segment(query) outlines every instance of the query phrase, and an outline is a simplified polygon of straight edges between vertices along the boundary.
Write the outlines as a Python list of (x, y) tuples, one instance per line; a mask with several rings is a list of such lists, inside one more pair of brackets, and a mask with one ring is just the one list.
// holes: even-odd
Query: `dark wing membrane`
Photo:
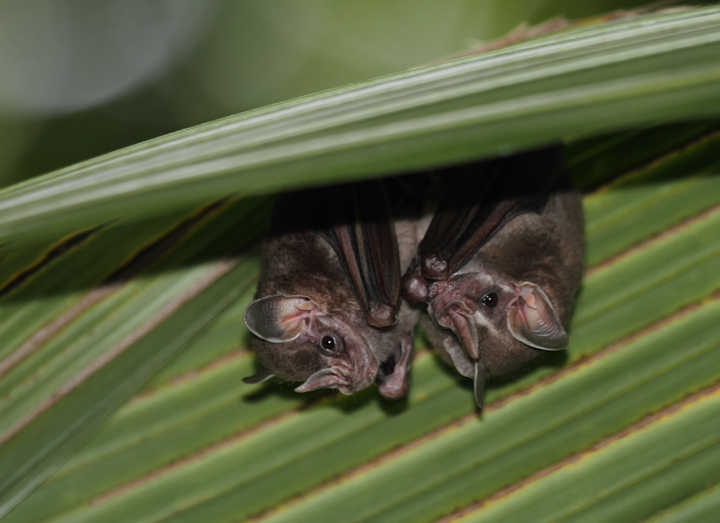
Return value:
[(391, 326), (396, 320), (400, 286), (400, 266), (398, 246), (388, 200), (382, 181), (371, 181), (333, 188), (328, 209), (336, 220), (332, 228), (321, 231), (321, 235), (326, 239), (337, 253), (340, 263), (349, 279), (369, 325), (377, 327)]
[(488, 193), (503, 166), (505, 159), (501, 158), (470, 165), (455, 169), (448, 173), (444, 193), (427, 231), (418, 248), (422, 273), (425, 278), (433, 280), (442, 280), (447, 278), (454, 272), (458, 250), (468, 247), (473, 233), (487, 216), (486, 202)]
[(541, 212), (547, 200), (548, 192), (560, 179), (565, 171), (562, 155), (562, 145), (551, 147), (511, 156), (491, 159), (455, 169), (448, 177), (447, 186), (426, 234), (419, 246), (420, 270), (423, 277), (428, 280), (443, 280), (448, 278), (468, 261), (470, 257), (510, 220), (519, 215), (530, 212)]

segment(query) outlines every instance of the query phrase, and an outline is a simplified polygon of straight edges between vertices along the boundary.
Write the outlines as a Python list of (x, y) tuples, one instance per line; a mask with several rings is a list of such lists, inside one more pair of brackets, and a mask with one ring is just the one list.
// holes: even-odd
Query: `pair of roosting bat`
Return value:
[(303, 383), (294, 390), (303, 392), (329, 386), (347, 395), (376, 382), (382, 395), (393, 400), (407, 394), (414, 329), (424, 304), (427, 310), (420, 320), (436, 350), (463, 375), (473, 379), (476, 403), (481, 407), (485, 377), (505, 374), (523, 365), (544, 350), (562, 350), (569, 343), (565, 330), (581, 278), (584, 254), (583, 222), (580, 195), (573, 187), (563, 162), (561, 145), (474, 163), (443, 170), (439, 179), (443, 190), (432, 217), (424, 216), (407, 190), (392, 191), (387, 182), (376, 181), (293, 193), (278, 198), (270, 234), (262, 248), (262, 269), (256, 298), (245, 311), (245, 323), (258, 338), (255, 349), (263, 369), (245, 381), (259, 382), (273, 376)]

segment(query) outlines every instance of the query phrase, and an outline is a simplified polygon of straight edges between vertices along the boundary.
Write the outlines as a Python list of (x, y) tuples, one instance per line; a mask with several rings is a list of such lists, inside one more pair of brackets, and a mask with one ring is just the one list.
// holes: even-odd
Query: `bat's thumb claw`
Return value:
[(410, 304), (415, 305), (427, 301), (429, 297), (427, 281), (422, 277), (419, 271), (414, 271), (403, 276), (401, 283), (401, 292), (403, 296)]
[(442, 257), (436, 254), (429, 254), (421, 259), (421, 270), (424, 277), (430, 280), (444, 280), (448, 278), (450, 270), (449, 265)]
[(388, 327), (394, 324), (396, 320), (397, 311), (397, 307), (386, 303), (377, 303), (366, 314), (366, 321), (371, 326), (380, 328), (384, 327)]

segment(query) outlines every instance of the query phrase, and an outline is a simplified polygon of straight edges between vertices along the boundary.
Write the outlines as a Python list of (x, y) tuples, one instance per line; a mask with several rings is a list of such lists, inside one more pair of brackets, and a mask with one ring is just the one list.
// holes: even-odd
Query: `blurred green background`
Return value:
[(428, 0), (285, 0), (273, 1), (117, 0), (46, 0), (42, 1), (4, 0), (0, 8), (0, 187), (189, 126), (313, 92), (422, 65), (507, 34), (523, 20), (535, 25), (558, 15), (576, 19), (647, 4), (643, 1), (601, 0), (446, 0), (440, 2)]

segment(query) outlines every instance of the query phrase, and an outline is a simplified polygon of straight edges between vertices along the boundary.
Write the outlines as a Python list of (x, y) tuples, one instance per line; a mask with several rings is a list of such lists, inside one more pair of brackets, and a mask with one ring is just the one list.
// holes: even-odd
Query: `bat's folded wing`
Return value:
[(387, 197), (383, 185), (380, 181), (373, 181), (333, 188), (332, 214), (335, 219), (335, 225), (321, 234), (337, 253), (340, 263), (351, 284), (369, 325), (376, 327), (386, 327), (395, 324), (400, 292), (400, 264), (397, 240)]
[(564, 172), (562, 146), (558, 145), (507, 157), (500, 157), (471, 164), (452, 170), (434, 216), (418, 250), (421, 275), (424, 279), (434, 281), (447, 279), (467, 262), (471, 256), (487, 242), (507, 223), (518, 215), (531, 212), (540, 212), (546, 202), (549, 189), (560, 179)]

